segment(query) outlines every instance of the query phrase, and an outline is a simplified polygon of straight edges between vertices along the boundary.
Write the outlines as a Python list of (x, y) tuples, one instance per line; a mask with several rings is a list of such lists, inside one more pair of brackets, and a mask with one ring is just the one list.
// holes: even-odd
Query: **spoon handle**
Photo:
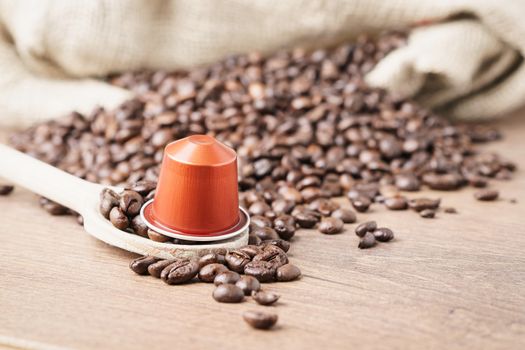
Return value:
[(0, 144), (0, 177), (60, 204), (81, 213), (89, 206), (96, 202), (102, 186), (86, 181), (74, 176), (7, 146)]

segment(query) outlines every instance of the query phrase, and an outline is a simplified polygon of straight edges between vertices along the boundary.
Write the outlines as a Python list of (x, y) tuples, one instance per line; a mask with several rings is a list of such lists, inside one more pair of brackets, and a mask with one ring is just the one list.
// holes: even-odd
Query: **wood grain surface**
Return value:
[(505, 136), (505, 140), (485, 146), (501, 153), (518, 163), (520, 168), (513, 181), (495, 183), (494, 187), (500, 190), (501, 199), (495, 203), (478, 202), (472, 197), (473, 188), (452, 193), (426, 192), (427, 196), (442, 198), (443, 206), (455, 206), (460, 214), (439, 213), (435, 220), (422, 219), (413, 212), (389, 212), (377, 205), (370, 213), (358, 215), (359, 222), (370, 218), (395, 230), (396, 240), (369, 250), (357, 250), (358, 239), (353, 232), (355, 225), (347, 225), (345, 234), (326, 236), (310, 230), (299, 231), (290, 251), (292, 261), (302, 269), (304, 277), (296, 282), (264, 285), (266, 289), (278, 292), (283, 296), (277, 306), (265, 309), (279, 314), (278, 328), (268, 332), (252, 330), (241, 320), (243, 310), (264, 309), (251, 300), (234, 305), (216, 303), (211, 296), (213, 285), (198, 283), (181, 286), (168, 286), (155, 278), (138, 276), (129, 271), (128, 264), (134, 255), (102, 243), (85, 233), (72, 217), (51, 217), (38, 207), (36, 196), (19, 188), (9, 197), (0, 197), (0, 344), (7, 348), (52, 349), (209, 349), (217, 346), (232, 349), (505, 349), (524, 349), (525, 344), (525, 109), (513, 117), (498, 123)]

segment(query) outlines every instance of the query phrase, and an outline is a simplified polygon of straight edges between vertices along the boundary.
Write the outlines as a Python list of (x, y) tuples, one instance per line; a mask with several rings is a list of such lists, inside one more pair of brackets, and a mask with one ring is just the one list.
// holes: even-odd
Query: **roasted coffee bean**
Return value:
[(354, 208), (359, 212), (366, 212), (369, 208), (371, 204), (371, 200), (366, 197), (361, 196), (352, 200), (351, 202)]
[(242, 275), (239, 280), (234, 284), (238, 287), (243, 291), (244, 295), (250, 296), (253, 291), (259, 291), (260, 289), (260, 282), (254, 277), (250, 276)]
[(257, 235), (252, 232), (252, 233), (249, 234), (249, 238), (248, 243), (250, 245), (259, 245), (262, 241)]
[(331, 216), (335, 218), (339, 219), (343, 221), (343, 223), (355, 223), (357, 219), (356, 216), (355, 212), (347, 208), (341, 208), (332, 212)]
[(436, 213), (436, 210), (432, 209), (425, 209), (419, 212), (419, 213), (421, 217), (426, 218), (434, 218)]
[(256, 255), (262, 252), (262, 248), (260, 246), (256, 245), (248, 245), (237, 249), (245, 253), (251, 258), (252, 258)]
[(113, 225), (117, 228), (121, 230), (126, 230), (129, 226), (129, 220), (120, 207), (113, 207), (110, 212), (109, 215), (109, 219)]
[(377, 223), (374, 221), (368, 221), (358, 225), (355, 230), (356, 235), (359, 237), (363, 237), (367, 232), (371, 232), (377, 229)]
[(305, 228), (312, 228), (316, 225), (319, 220), (319, 217), (311, 210), (304, 208), (302, 208), (295, 213), (291, 212), (296, 222), (300, 227)]
[(225, 256), (225, 260), (228, 267), (233, 271), (242, 273), (246, 264), (250, 262), (252, 257), (243, 251), (239, 250), (229, 251)]
[(392, 230), (388, 228), (382, 227), (376, 229), (372, 232), (376, 240), (380, 242), (387, 242), (393, 239), (394, 238), (394, 234)]
[(147, 234), (148, 238), (154, 241), (164, 243), (168, 242), (172, 239), (170, 237), (163, 235), (153, 230), (149, 229), (148, 228)]
[(274, 201), (273, 201), (271, 205), (272, 209), (277, 215), (288, 214), (292, 211), (295, 206), (295, 202), (289, 200), (283, 199), (278, 199)]
[(143, 237), (148, 237), (148, 228), (139, 214), (132, 219), (130, 223), (130, 227), (133, 231), (135, 233)]
[(224, 272), (229, 271), (227, 267), (225, 265), (218, 263), (212, 263), (206, 265), (202, 267), (198, 273), (198, 279), (204, 282), (212, 283), (217, 275)]
[(148, 273), (148, 268), (150, 265), (155, 263), (161, 260), (161, 259), (151, 256), (143, 256), (136, 259), (132, 260), (129, 266), (131, 270), (140, 275), (147, 275)]
[(406, 210), (408, 207), (408, 202), (406, 198), (401, 196), (396, 196), (394, 197), (386, 198), (383, 203), (388, 209), (393, 210)]
[(300, 277), (301, 273), (300, 269), (296, 266), (290, 263), (284, 265), (277, 268), (276, 273), (276, 277), (277, 281), (284, 282), (292, 281)]
[(409, 208), (419, 212), (426, 209), (431, 209), (435, 210), (439, 208), (441, 200), (439, 199), (418, 198), (416, 199), (412, 199), (408, 201), (408, 204)]
[(342, 220), (334, 217), (326, 217), (328, 218), (323, 218), (318, 228), (319, 231), (324, 234), (336, 234), (342, 232), (343, 228), (344, 228), (344, 224)]
[(156, 189), (156, 182), (152, 181), (143, 180), (135, 183), (129, 188), (128, 189), (132, 191), (136, 192), (144, 196), (148, 195), (150, 192)]
[(366, 232), (364, 236), (360, 239), (360, 241), (358, 245), (358, 248), (363, 249), (367, 249), (372, 247), (376, 244), (376, 240), (374, 234), (370, 232)]
[(453, 173), (445, 174), (428, 173), (423, 176), (423, 183), (430, 187), (431, 189), (438, 190), (449, 191), (458, 189), (460, 187), (464, 184), (464, 178), (458, 174)]
[(443, 208), (443, 210), (445, 213), (452, 214), (456, 214), (459, 212), (453, 207), (447, 207)]
[(235, 285), (231, 284), (219, 284), (215, 289), (212, 295), (215, 300), (222, 303), (239, 303), (243, 301), (244, 297), (244, 293), (240, 288)]
[(216, 263), (220, 263), (219, 258), (220, 255), (216, 253), (209, 253), (200, 257), (198, 261), (199, 266), (201, 269), (206, 265)]
[(272, 227), (272, 221), (266, 217), (264, 216), (258, 215), (254, 215), (250, 217), (250, 226), (251, 230), (253, 230), (257, 228)]
[(280, 238), (286, 240), (290, 240), (294, 236), (296, 229), (296, 223), (294, 218), (290, 215), (281, 215), (276, 218), (273, 223), (274, 230), (276, 231)]
[(261, 239), (261, 241), (276, 239), (279, 239), (279, 235), (277, 233), (273, 228), (267, 227), (262, 227), (264, 228), (256, 227), (258, 228), (254, 228), (251, 234), (253, 234), (259, 238)]
[(240, 280), (240, 276), (238, 273), (231, 271), (226, 271), (219, 274), (215, 277), (213, 281), (215, 285), (226, 284), (234, 284)]
[(189, 281), (195, 277), (199, 271), (199, 266), (197, 262), (186, 259), (180, 259), (169, 265), (161, 272), (161, 277), (164, 282), (171, 285), (176, 284), (181, 284)]
[(325, 216), (329, 216), (333, 211), (337, 210), (340, 206), (339, 204), (331, 200), (324, 198), (320, 198), (310, 203), (308, 207), (313, 210), (318, 211), (321, 215)]
[(161, 276), (162, 271), (169, 265), (175, 262), (175, 259), (170, 259), (166, 260), (161, 260), (150, 265), (147, 268), (150, 275), (157, 278), (160, 278)]
[(497, 190), (485, 189), (486, 190), (481, 190), (474, 193), (474, 196), (477, 200), (482, 201), (493, 201), (499, 198), (499, 193)]
[(276, 268), (288, 263), (288, 258), (286, 253), (279, 247), (276, 245), (271, 244), (264, 246), (263, 251), (255, 256), (254, 255), (253, 261), (265, 261), (270, 262), (275, 265)]
[(245, 311), (243, 314), (243, 318), (247, 324), (256, 329), (266, 330), (271, 328), (277, 323), (278, 317), (276, 314), (263, 312), (259, 311)]
[(281, 296), (276, 293), (272, 292), (260, 291), (253, 291), (251, 295), (252, 297), (258, 304), (266, 306), (271, 305), (278, 301), (279, 297)]
[(14, 186), (8, 185), (0, 185), (0, 196), (6, 196), (10, 194), (14, 190)]
[(259, 201), (254, 203), (248, 208), (248, 211), (251, 215), (264, 216), (266, 212), (267, 212), (271, 211), (271, 207), (263, 201)]
[(128, 190), (124, 190), (120, 195), (120, 199), (119, 204), (122, 211), (128, 215), (138, 215), (142, 206), (143, 202), (143, 197), (138, 193), (134, 191)]
[(284, 251), (284, 252), (288, 252), (288, 249), (289, 251), (291, 245), (288, 241), (281, 239), (277, 239), (275, 240), (271, 240), (265, 241), (260, 244), (262, 247), (263, 248), (269, 245), (274, 245), (278, 247)]
[(261, 282), (270, 282), (274, 281), (276, 272), (277, 265), (273, 262), (261, 260), (249, 262), (244, 269), (244, 273), (249, 276), (253, 276), (254, 277)]
[(395, 184), (398, 189), (404, 191), (419, 191), (421, 185), (420, 182), (416, 176), (407, 174), (401, 174), (396, 176), (395, 180)]
[(58, 216), (67, 215), (71, 214), (71, 211), (67, 208), (61, 205), (46, 198), (42, 197), (40, 199), (40, 204), (44, 210), (45, 210), (50, 214), (54, 216)]

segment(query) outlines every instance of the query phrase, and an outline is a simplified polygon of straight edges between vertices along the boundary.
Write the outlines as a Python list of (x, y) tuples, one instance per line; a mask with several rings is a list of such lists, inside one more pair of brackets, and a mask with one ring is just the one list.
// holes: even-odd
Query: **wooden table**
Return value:
[[(413, 212), (389, 212), (376, 205), (369, 214), (358, 215), (360, 221), (372, 218), (396, 231), (396, 241), (368, 250), (357, 250), (358, 239), (353, 233), (354, 225), (348, 225), (345, 234), (326, 236), (310, 230), (299, 231), (291, 249), (292, 261), (301, 267), (304, 277), (298, 282), (266, 285), (267, 289), (280, 293), (282, 302), (269, 309), (279, 314), (279, 327), (269, 332), (251, 330), (240, 318), (245, 309), (263, 309), (250, 300), (236, 305), (220, 304), (211, 299), (212, 285), (198, 283), (181, 286), (168, 286), (155, 278), (138, 276), (129, 271), (128, 264), (134, 255), (109, 246), (87, 235), (72, 217), (51, 217), (38, 207), (36, 196), (19, 188), (9, 197), (0, 197), (0, 344), (17, 348), (144, 349), (209, 349), (215, 346), (231, 349), (349, 349), (353, 348), (442, 349), (525, 349), (525, 114), (522, 110), (517, 116), (499, 123), (506, 139), (488, 146), (518, 163), (520, 168), (514, 181), (495, 184), (503, 197), (496, 204), (474, 201), (472, 188), (453, 193), (424, 193), (429, 196), (442, 198), (443, 205), (457, 207), (458, 215), (440, 213), (435, 220), (422, 219)], [(510, 202), (511, 197), (517, 199), (516, 205)]]

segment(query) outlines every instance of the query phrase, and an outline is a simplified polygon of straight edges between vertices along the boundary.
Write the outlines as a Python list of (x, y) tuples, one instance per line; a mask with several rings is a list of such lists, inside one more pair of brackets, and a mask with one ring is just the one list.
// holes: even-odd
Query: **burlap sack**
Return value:
[(525, 94), (525, 69), (520, 59), (525, 49), (525, 3), (521, 1), (479, 0), (279, 0), (138, 0), (128, 1), (96, 0), (84, 1), (62, 0), (0, 0), (0, 98), (0, 124), (25, 124), (59, 115), (74, 109), (87, 113), (96, 103), (111, 108), (130, 96), (128, 92), (88, 78), (100, 77), (110, 73), (143, 68), (172, 70), (212, 62), (228, 54), (255, 50), (270, 52), (282, 47), (331, 45), (361, 33), (426, 24), (414, 31), (407, 47), (386, 57), (368, 77), (370, 83), (419, 100), (452, 116), (467, 118), (481, 118), (501, 115), (519, 106)]

